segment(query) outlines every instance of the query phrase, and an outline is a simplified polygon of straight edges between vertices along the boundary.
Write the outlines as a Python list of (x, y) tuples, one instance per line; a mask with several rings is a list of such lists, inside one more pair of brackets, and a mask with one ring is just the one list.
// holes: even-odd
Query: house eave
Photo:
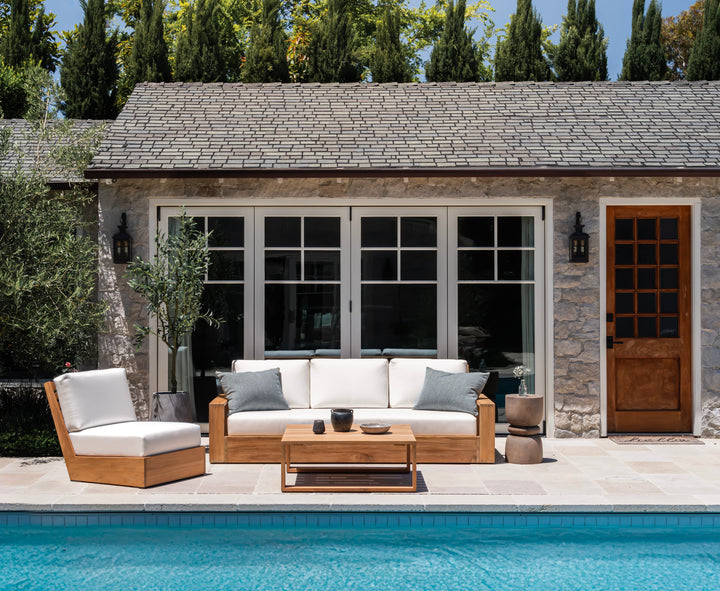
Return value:
[(387, 178), (410, 177), (618, 177), (720, 177), (720, 166), (716, 167), (675, 167), (671, 168), (651, 167), (469, 167), (444, 168), (440, 167), (424, 168), (302, 168), (215, 168), (161, 169), (143, 168), (133, 169), (93, 168), (84, 172), (85, 179), (171, 178)]

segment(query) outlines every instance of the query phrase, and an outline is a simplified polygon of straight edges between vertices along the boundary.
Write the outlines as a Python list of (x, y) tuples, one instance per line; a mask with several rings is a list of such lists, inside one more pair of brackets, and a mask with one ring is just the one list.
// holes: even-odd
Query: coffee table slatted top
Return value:
[(330, 427), (322, 434), (315, 434), (312, 430), (312, 425), (304, 424), (288, 425), (282, 437), (282, 443), (309, 443), (322, 441), (326, 443), (356, 443), (364, 445), (375, 443), (390, 444), (394, 443), (401, 444), (407, 444), (416, 442), (410, 425), (392, 425), (389, 431), (383, 434), (371, 434), (365, 433), (356, 425), (348, 432), (336, 432)]

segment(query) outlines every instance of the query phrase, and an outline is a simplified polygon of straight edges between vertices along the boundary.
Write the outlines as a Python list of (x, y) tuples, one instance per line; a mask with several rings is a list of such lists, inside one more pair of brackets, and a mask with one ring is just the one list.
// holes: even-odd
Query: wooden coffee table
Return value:
[[(348, 432), (335, 432), (331, 427), (323, 434), (314, 434), (311, 425), (287, 425), (281, 441), (281, 491), (286, 492), (417, 492), (416, 440), (409, 425), (393, 425), (387, 433), (378, 435), (364, 433), (357, 425)], [(375, 473), (381, 472), (404, 473), (411, 473), (411, 485), (347, 485), (333, 484), (311, 485), (288, 485), (286, 481), (287, 473), (299, 473), (301, 472), (320, 472), (330, 474), (340, 474), (350, 472)], [(370, 451), (375, 456), (382, 456), (383, 447), (390, 451), (395, 451), (398, 447), (404, 448), (406, 460), (405, 465), (391, 466), (380, 466), (364, 465), (362, 460)], [(302, 451), (303, 461), (313, 465), (293, 466), (293, 452)], [(343, 465), (328, 465), (327, 453), (330, 449), (334, 457), (341, 456)]]

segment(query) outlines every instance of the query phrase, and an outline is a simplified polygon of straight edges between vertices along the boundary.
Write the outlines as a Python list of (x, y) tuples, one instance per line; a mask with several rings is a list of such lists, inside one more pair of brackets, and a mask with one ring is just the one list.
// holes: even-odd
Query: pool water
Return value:
[(0, 532), (0, 589), (176, 589), (309, 590), (378, 589), (422, 591), (531, 589), (550, 590), (638, 590), (720, 589), (720, 527), (650, 527), (602, 526), (565, 528), (560, 526), (491, 527), (431, 525), (410, 526), (394, 523), (385, 527), (289, 526), (281, 520), (268, 527), (138, 526), (110, 525), (60, 527), (32, 525), (5, 526)]

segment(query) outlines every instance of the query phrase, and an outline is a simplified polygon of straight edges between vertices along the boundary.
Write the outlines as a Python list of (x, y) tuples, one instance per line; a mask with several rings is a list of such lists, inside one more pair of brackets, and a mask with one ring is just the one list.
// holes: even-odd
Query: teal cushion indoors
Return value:
[(279, 368), (273, 368), (267, 370), (255, 372), (216, 372), (223, 391), (228, 400), (228, 413), (232, 414), (236, 412), (249, 411), (280, 410), (286, 410), (290, 408), (283, 395)]
[(471, 373), (452, 373), (440, 371), (427, 367), (426, 371), (425, 380), (417, 401), (413, 408), (417, 410), (429, 410), (463, 412), (478, 415), (476, 399), (479, 393), (485, 385), (489, 377), (488, 373), (475, 372)]

